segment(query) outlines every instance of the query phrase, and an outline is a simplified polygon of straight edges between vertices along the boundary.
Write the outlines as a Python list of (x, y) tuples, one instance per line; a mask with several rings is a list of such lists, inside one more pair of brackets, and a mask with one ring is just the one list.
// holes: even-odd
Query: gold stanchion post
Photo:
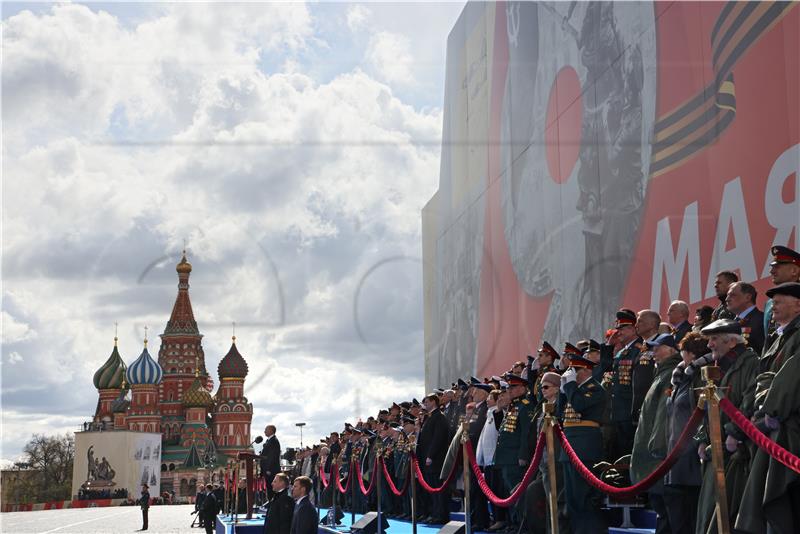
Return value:
[(705, 402), (709, 424), (709, 433), (711, 441), (712, 455), (716, 492), (716, 508), (717, 530), (719, 534), (730, 534), (729, 514), (727, 502), (726, 486), (722, 440), (722, 430), (721, 426), (719, 400), (716, 383), (721, 379), (721, 368), (709, 365), (702, 368), (702, 376), (706, 383), (703, 394), (700, 401), (701, 405)]
[(465, 420), (462, 424), (461, 444), (462, 448), (463, 480), (464, 499), (465, 525), (466, 534), (472, 534), (471, 518), (470, 479), (470, 466), (467, 451), (467, 444), (469, 440), (469, 423)]
[(544, 405), (545, 420), (544, 418), (547, 451), (547, 455), (549, 486), (550, 530), (551, 534), (558, 534), (558, 527), (557, 478), (553, 427), (555, 423), (555, 404), (547, 401)]
[(378, 522), (377, 531), (378, 534), (383, 534), (384, 532), (382, 521), (383, 521), (382, 514), (382, 486), (381, 481), (383, 473), (382, 467), (380, 463), (382, 460), (383, 448), (377, 444), (375, 452), (376, 456), (375, 461), (375, 471), (377, 479), (373, 482), (377, 484), (376, 490), (377, 494), (376, 496), (377, 504), (377, 518)]

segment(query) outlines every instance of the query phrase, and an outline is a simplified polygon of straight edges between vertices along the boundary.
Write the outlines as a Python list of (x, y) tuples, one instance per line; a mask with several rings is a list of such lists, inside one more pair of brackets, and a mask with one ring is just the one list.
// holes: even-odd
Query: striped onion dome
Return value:
[(245, 378), (248, 373), (248, 365), (237, 349), (234, 335), (233, 342), (229, 351), (221, 360), (218, 366), (218, 372), (220, 379), (225, 378)]
[(188, 408), (195, 407), (208, 407), (213, 406), (214, 402), (210, 394), (205, 387), (205, 381), (198, 377), (197, 376), (189, 388), (183, 395), (183, 405)]
[(93, 381), (95, 388), (99, 389), (118, 389), (122, 388), (126, 370), (126, 366), (118, 351), (117, 344), (117, 339), (115, 336), (114, 347), (112, 353), (106, 361), (94, 374)]
[(162, 378), (163, 372), (160, 366), (149, 354), (145, 340), (145, 346), (140, 356), (128, 368), (126, 374), (126, 380), (130, 385), (151, 384), (155, 385), (160, 383)]

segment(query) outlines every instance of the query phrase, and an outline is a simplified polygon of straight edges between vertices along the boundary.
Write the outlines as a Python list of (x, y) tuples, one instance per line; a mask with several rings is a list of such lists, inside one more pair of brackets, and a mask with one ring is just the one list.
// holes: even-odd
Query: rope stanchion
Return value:
[(727, 398), (723, 398), (719, 402), (720, 407), (725, 413), (757, 446), (763, 450), (770, 456), (795, 472), (800, 473), (800, 458), (799, 458), (766, 436), (733, 405)]
[(363, 495), (368, 496), (374, 491), (375, 487), (375, 483), (377, 471), (377, 465), (375, 465), (373, 470), (373, 474), (371, 478), (369, 488), (365, 487), (363, 479), (363, 475), (360, 468), (356, 467), (356, 472), (358, 484), (361, 491)]
[(335, 471), (335, 475), (334, 481), (335, 479), (336, 488), (341, 494), (345, 494), (349, 490), (352, 479), (352, 471), (348, 474), (347, 483), (343, 488), (339, 475), (339, 465), (340, 464), (336, 463)]
[(382, 458), (381, 463), (383, 471), (384, 477), (388, 485), (390, 491), (396, 496), (400, 496), (404, 495), (408, 487), (409, 483), (408, 478), (405, 479), (403, 484), (402, 489), (398, 490), (396, 484), (392, 479), (390, 475), (387, 467)]
[(544, 434), (540, 433), (538, 439), (534, 455), (521, 481), (510, 495), (505, 498), (501, 498), (493, 493), (478, 465), (471, 442), (466, 443), (466, 448), (470, 464), (475, 475), (480, 488), (489, 501), (494, 505), (505, 508), (513, 506), (521, 497), (525, 489), (533, 478), (542, 458), (545, 444)]
[(695, 408), (691, 416), (673, 449), (651, 474), (632, 486), (624, 487), (617, 487), (609, 485), (598, 478), (581, 461), (570, 444), (559, 425), (554, 425), (553, 429), (570, 461), (582, 477), (591, 485), (602, 492), (615, 497), (622, 498), (634, 496), (647, 490), (666, 474), (672, 467), (683, 453), (693, 432), (700, 422), (705, 412), (699, 408)]
[(412, 458), (411, 460), (418, 480), (423, 489), (429, 493), (439, 493), (445, 490), (453, 480), (458, 462), (461, 457), (461, 451), (459, 450), (458, 456), (453, 463), (447, 478), (445, 480), (439, 488), (430, 486), (425, 480), (419, 465), (418, 459), (415, 454), (412, 454)]
[(329, 485), (329, 479), (326, 479), (324, 471), (324, 463), (320, 462), (319, 471), (319, 478), (321, 482), (324, 489), (327, 489)]

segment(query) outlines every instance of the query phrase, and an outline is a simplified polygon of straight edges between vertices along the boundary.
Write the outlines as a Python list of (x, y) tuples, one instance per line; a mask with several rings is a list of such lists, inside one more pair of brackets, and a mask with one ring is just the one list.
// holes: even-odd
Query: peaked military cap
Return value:
[(596, 340), (592, 339), (584, 340), (578, 343), (578, 345), (584, 354), (592, 352), (600, 351), (600, 344)]
[(480, 383), (482, 384), (476, 384), (472, 386), (473, 388), (482, 390), (488, 392), (492, 391), (493, 387), (491, 384), (486, 384)]
[(415, 398), (413, 398), (411, 402), (412, 406), (420, 406), (420, 402)]
[(775, 295), (785, 295), (792, 296), (796, 298), (800, 299), (800, 283), (796, 282), (787, 282), (769, 289), (766, 293), (769, 298), (773, 298)]
[(653, 340), (646, 341), (647, 346), (653, 348), (658, 346), (665, 345), (674, 348), (676, 347), (675, 338), (670, 334), (665, 333), (659, 335)]
[(462, 390), (468, 390), (470, 386), (463, 379), (459, 378), (457, 381), (457, 387)]
[(475, 376), (471, 376), (470, 379), (470, 384), (474, 386), (475, 385), (483, 383), (483, 382), (476, 377)]
[(563, 353), (565, 357), (569, 357), (573, 355), (577, 355), (578, 356), (582, 355), (582, 351), (567, 341), (564, 348)]
[(718, 319), (701, 329), (701, 334), (708, 336), (708, 335), (725, 334), (741, 334), (742, 332), (739, 321), (728, 319)]
[(410, 424), (414, 424), (415, 422), (415, 417), (405, 416), (402, 418), (403, 423)]
[(784, 246), (776, 245), (771, 248), (771, 253), (773, 256), (773, 260), (770, 264), (774, 265), (782, 263), (790, 263), (800, 265), (800, 254), (792, 249)]
[(595, 367), (596, 363), (592, 361), (587, 359), (580, 355), (573, 355), (565, 355), (568, 367), (580, 368), (591, 369)]
[(403, 410), (404, 411), (408, 410), (411, 406), (412, 405), (411, 402), (407, 401), (405, 401), (400, 403), (400, 406)]
[(615, 326), (618, 327), (628, 325), (635, 325), (637, 318), (636, 313), (632, 310), (625, 308), (623, 308), (616, 312), (616, 321)]
[(556, 349), (550, 344), (546, 341), (543, 341), (541, 347), (538, 351), (540, 353), (549, 354), (554, 360), (560, 358), (560, 355)]
[(508, 375), (506, 380), (509, 386), (520, 386), (518, 385), (527, 386), (527, 381), (521, 377), (517, 375)]

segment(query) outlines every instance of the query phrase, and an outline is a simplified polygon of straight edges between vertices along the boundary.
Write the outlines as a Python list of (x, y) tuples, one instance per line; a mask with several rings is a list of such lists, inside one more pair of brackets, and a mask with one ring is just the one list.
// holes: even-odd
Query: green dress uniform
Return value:
[[(754, 351), (743, 344), (738, 344), (732, 351), (717, 362), (722, 369), (723, 375), (719, 388), (726, 398), (748, 418), (754, 413), (755, 390), (758, 367), (758, 358)], [(733, 524), (739, 508), (751, 461), (750, 444), (742, 443), (732, 455), (724, 447), (726, 487), (729, 513)], [(714, 470), (712, 462), (708, 461), (704, 467), (703, 480), (698, 504), (696, 532), (716, 534), (717, 529), (714, 517), (716, 503)], [(743, 441), (747, 440), (725, 414), (721, 413), (721, 422), (724, 429), (722, 439), (724, 443), (726, 435), (732, 435)], [(707, 435), (706, 425), (700, 432), (700, 436)], [(706, 436), (703, 441), (708, 444), (711, 440)]]
[(632, 446), (635, 429), (632, 419), (634, 394), (633, 385), (634, 370), (639, 363), (640, 355), (643, 345), (642, 338), (638, 338), (623, 348), (615, 355), (612, 366), (612, 375), (610, 388), (611, 406), (611, 420), (614, 430), (614, 444), (611, 448), (613, 460), (630, 453)]
[[(780, 421), (780, 427), (770, 433), (769, 438), (796, 455), (800, 448), (800, 387), (800, 315), (788, 324), (765, 352), (762, 362), (766, 359), (771, 363), (769, 371), (759, 376), (757, 398), (762, 400), (758, 415), (766, 414)], [(744, 532), (761, 533), (767, 532), (767, 522), (775, 533), (800, 532), (800, 526), (793, 514), (798, 514), (797, 501), (791, 501), (800, 497), (800, 476), (770, 457), (765, 451), (757, 449), (745, 488), (740, 511), (736, 523), (736, 528)]]
[[(564, 434), (577, 455), (585, 465), (591, 469), (598, 461), (602, 460), (602, 436), (600, 426), (602, 421), (606, 392), (596, 379), (591, 377), (579, 385), (574, 381), (564, 383), (558, 402), (558, 413), (563, 429)], [(559, 461), (562, 465), (568, 514), (574, 534), (595, 534), (603, 531), (604, 519), (600, 512), (600, 497), (572, 466), (565, 452), (562, 451)]]
[[(534, 416), (534, 407), (528, 398), (518, 398), (513, 400), (504, 417), (498, 435), (498, 439), (494, 457), (494, 465), (500, 468), (504, 484), (508, 492), (512, 492), (522, 478), (524, 468), (520, 465), (520, 461), (530, 462), (532, 454), (530, 444), (529, 435), (532, 431), (532, 424)], [(513, 521), (518, 523), (520, 519), (517, 504), (510, 510)]]
[[(667, 402), (672, 390), (671, 379), (673, 370), (681, 360), (679, 353), (675, 353), (656, 366), (655, 375), (651, 385), (643, 400), (633, 444), (630, 466), (631, 483), (637, 483), (653, 472), (668, 453), (668, 439)], [(670, 528), (664, 501), (664, 491), (663, 478), (648, 490), (652, 507), (658, 514), (657, 527)]]

